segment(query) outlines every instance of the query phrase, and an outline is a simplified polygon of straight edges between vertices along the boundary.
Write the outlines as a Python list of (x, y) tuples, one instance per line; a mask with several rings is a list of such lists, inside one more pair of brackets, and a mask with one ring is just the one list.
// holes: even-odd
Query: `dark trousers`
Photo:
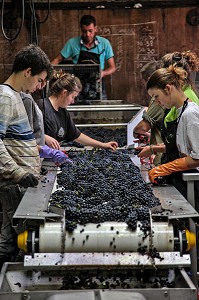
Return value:
[(14, 183), (10, 181), (6, 181), (2, 180), (4, 181), (0, 181), (0, 201), (2, 208), (3, 219), (1, 228), (0, 241), (0, 259), (5, 257), (9, 258), (10, 257), (16, 256), (18, 252), (17, 241), (17, 233), (12, 226), (12, 222), (13, 216), (24, 194), (26, 189), (22, 188), (17, 184)]

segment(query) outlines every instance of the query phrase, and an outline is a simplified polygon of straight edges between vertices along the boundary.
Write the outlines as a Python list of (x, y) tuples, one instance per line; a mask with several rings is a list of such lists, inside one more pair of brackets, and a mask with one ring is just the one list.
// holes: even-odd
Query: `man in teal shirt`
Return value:
[[(66, 43), (61, 51), (51, 62), (53, 64), (58, 64), (65, 59), (72, 58), (74, 64), (83, 64), (87, 63), (94, 64), (100, 64), (101, 70), (102, 86), (104, 83), (103, 77), (110, 75), (116, 71), (114, 59), (114, 55), (112, 47), (109, 41), (105, 38), (96, 35), (97, 31), (97, 27), (95, 18), (90, 15), (85, 15), (80, 19), (80, 24), (82, 35), (78, 37), (72, 38)], [(104, 93), (103, 99), (106, 99), (105, 87), (104, 89), (103, 87)], [(105, 65), (106, 62), (107, 68)]]

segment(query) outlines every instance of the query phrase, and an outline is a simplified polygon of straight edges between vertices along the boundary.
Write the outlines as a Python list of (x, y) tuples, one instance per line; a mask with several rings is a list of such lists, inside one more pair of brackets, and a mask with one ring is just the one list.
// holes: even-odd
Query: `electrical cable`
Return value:
[[(47, 20), (49, 16), (50, 12), (50, 0), (48, 0), (48, 9), (46, 17), (45, 16), (44, 20), (40, 21), (40, 20), (36, 18), (36, 17), (35, 15), (35, 19), (38, 23), (42, 24), (40, 23), (45, 23)], [(30, 2), (30, 8), (33, 15), (33, 10), (34, 8), (32, 4), (31, 5), (32, 0), (28, 1)]]
[(48, 9), (47, 16), (43, 19), (45, 20), (40, 21), (36, 16), (34, 4), (33, 0), (29, 0), (29, 4), (31, 13), (32, 13), (31, 18), (31, 43), (33, 39), (32, 29), (34, 30), (35, 34), (35, 39), (34, 44), (35, 42), (38, 46), (38, 38), (37, 25), (37, 21), (39, 24), (44, 23), (45, 23), (48, 18), (50, 10), (50, 0), (48, 0)]
[(34, 4), (32, 0), (29, 0), (30, 8), (32, 13), (31, 18), (31, 43), (32, 41), (32, 28), (34, 28), (35, 32), (35, 37), (36, 41), (33, 42), (37, 45), (38, 45), (38, 37), (37, 26), (37, 22), (35, 13)]
[[(1, 27), (3, 35), (7, 40), (12, 41), (16, 39), (21, 31), (22, 28), (24, 24), (25, 14), (25, 0), (22, 0), (22, 17), (19, 29), (17, 33), (12, 37), (7, 36), (4, 29), (4, 10), (5, 0), (2, 0), (1, 19)], [(46, 17), (42, 20), (37, 19), (35, 12), (34, 4), (32, 0), (29, 0), (30, 9), (32, 14), (32, 18), (33, 18), (31, 22), (33, 22), (35, 31), (36, 44), (38, 45), (38, 41), (37, 26), (36, 22), (40, 23), (38, 24), (44, 23), (46, 22), (49, 16), (50, 12), (50, 0), (48, 0), (48, 8)], [(32, 36), (31, 39), (32, 41)]]
[(4, 28), (4, 8), (5, 0), (2, 0), (2, 4), (1, 17), (1, 27), (3, 35), (7, 40), (11, 41), (15, 40), (18, 36), (22, 28), (24, 23), (25, 7), (24, 0), (22, 0), (22, 18), (20, 26), (18, 31), (15, 36), (11, 38), (6, 35)]

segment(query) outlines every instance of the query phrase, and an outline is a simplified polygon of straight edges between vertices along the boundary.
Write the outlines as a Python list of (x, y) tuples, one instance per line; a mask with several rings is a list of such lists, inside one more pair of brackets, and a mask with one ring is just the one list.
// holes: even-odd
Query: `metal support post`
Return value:
[[(187, 199), (190, 204), (195, 208), (195, 198), (194, 185), (194, 181), (199, 181), (199, 173), (183, 173), (182, 177), (185, 182), (186, 180), (187, 184)], [(197, 251), (197, 247), (194, 248), (190, 250), (191, 262), (191, 266), (192, 280), (195, 285), (197, 288), (198, 290), (198, 267), (197, 269), (198, 264)], [(189, 230), (195, 233), (196, 235), (196, 223), (190, 217), (189, 222)]]

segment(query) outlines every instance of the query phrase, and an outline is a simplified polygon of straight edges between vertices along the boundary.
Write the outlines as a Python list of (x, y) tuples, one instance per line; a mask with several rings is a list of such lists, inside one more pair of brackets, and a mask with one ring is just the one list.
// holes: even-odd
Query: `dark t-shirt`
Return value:
[(74, 140), (80, 136), (81, 132), (76, 127), (69, 113), (65, 108), (59, 108), (58, 112), (54, 109), (49, 99), (47, 98), (46, 98), (43, 103), (43, 107), (42, 112), (43, 110), (44, 128), (45, 134), (46, 134), (54, 138), (59, 142), (64, 141), (69, 142)]

